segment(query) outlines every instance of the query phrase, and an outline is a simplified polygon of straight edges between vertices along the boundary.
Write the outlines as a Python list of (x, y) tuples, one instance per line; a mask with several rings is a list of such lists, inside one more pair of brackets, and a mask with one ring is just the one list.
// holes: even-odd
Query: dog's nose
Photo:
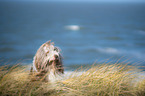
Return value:
[(54, 56), (57, 60), (58, 56), (58, 55), (54, 55)]

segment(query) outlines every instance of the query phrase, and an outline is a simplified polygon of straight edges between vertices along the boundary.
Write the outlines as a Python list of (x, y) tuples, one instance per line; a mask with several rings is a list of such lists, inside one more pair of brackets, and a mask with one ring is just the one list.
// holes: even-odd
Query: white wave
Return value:
[(80, 30), (80, 26), (76, 25), (69, 25), (65, 26), (65, 29), (70, 30), (71, 30), (75, 31)]
[(109, 47), (105, 48), (97, 48), (98, 51), (106, 53), (112, 53), (116, 54), (119, 53), (119, 50), (118, 50), (114, 48)]
[(76, 72), (72, 71), (66, 71), (64, 74), (65, 79), (66, 78), (72, 75), (79, 76), (85, 71)]
[(145, 31), (141, 30), (138, 32), (143, 35), (145, 35)]
[(103, 53), (115, 54), (119, 55), (132, 57), (140, 59), (144, 59), (145, 57), (144, 52), (135, 50), (131, 50), (119, 49), (108, 47), (106, 48), (97, 48), (96, 50)]

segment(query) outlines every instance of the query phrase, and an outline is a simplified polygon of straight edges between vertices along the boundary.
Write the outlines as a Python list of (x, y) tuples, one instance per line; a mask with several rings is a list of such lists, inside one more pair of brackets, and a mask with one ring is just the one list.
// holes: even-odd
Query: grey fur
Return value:
[[(49, 76), (50, 71), (53, 71), (54, 74), (63, 74), (64, 72), (64, 70), (62, 62), (62, 57), (60, 53), (60, 49), (59, 48), (54, 46), (54, 44), (49, 41), (50, 42), (47, 42), (41, 45), (39, 49), (37, 51), (34, 57), (33, 62), (33, 68), (37, 73), (38, 71), (39, 75), (43, 75), (42, 76), (46, 74), (47, 72)], [(57, 60), (54, 55), (57, 55), (58, 56)]]

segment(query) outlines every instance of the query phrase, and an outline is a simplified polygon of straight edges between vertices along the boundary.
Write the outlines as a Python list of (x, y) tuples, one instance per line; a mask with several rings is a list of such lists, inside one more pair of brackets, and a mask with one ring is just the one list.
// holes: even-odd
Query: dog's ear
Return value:
[(45, 44), (44, 42), (44, 46), (49, 47), (51, 44), (51, 40), (47, 41)]
[(52, 40), (47, 41), (50, 43), (51, 41)]
[(50, 43), (53, 45), (54, 45), (54, 42)]
[(50, 45), (51, 41), (52, 40), (50, 40), (45, 43)]
[(47, 47), (51, 45), (50, 44), (51, 40), (48, 41), (43, 44), (42, 43), (42, 47), (47, 46)]
[(43, 48), (46, 54), (50, 52), (48, 52), (49, 50), (49, 48), (51, 40), (49, 41), (47, 41), (47, 42), (43, 44)]
[(48, 45), (45, 45), (43, 48), (46, 54), (49, 53)]

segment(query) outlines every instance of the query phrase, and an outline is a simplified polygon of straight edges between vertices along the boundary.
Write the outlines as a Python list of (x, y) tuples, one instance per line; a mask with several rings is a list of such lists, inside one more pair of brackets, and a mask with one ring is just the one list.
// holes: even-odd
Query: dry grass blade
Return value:
[[(30, 96), (145, 96), (145, 77), (141, 78), (143, 79), (139, 79), (135, 76), (139, 74), (137, 69), (132, 66), (117, 64), (111, 65), (103, 64), (101, 65), (94, 65), (90, 67), (92, 68), (86, 68), (82, 70), (82, 68), (81, 68), (73, 73), (74, 74), (70, 76), (65, 79), (51, 83), (47, 82), (43, 82), (43, 78), (33, 81), (30, 79), (35, 78), (35, 73), (30, 75), (29, 71), (27, 71), (25, 66), (17, 66), (19, 65), (14, 66), (9, 69), (7, 68), (9, 67), (5, 66), (0, 67), (0, 74), (1, 72), (0, 81), (0, 96), (7, 96), (5, 95), (12, 96), (17, 96), (17, 95), (21, 96), (25, 95)], [(78, 75), (78, 71), (79, 72), (82, 71), (82, 73)]]

